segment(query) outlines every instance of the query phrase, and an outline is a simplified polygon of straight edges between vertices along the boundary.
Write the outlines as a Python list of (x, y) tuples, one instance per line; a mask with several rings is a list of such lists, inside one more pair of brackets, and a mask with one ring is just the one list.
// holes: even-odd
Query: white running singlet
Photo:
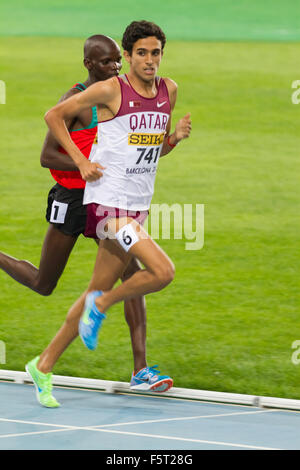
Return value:
[(167, 86), (162, 78), (156, 78), (157, 94), (154, 98), (146, 98), (138, 94), (131, 86), (126, 75), (127, 84), (122, 78), (118, 77), (121, 89), (122, 99), (120, 108), (115, 117), (107, 121), (98, 123), (98, 140), (96, 148), (91, 152), (90, 161), (99, 163), (106, 168), (103, 172), (103, 176), (95, 182), (87, 182), (84, 197), (84, 204), (95, 203), (111, 207), (136, 211), (149, 210), (154, 190), (154, 185), (157, 167), (171, 110)]

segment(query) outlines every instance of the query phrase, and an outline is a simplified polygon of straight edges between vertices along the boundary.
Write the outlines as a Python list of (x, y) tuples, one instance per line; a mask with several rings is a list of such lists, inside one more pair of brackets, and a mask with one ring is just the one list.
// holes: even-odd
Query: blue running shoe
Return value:
[(160, 392), (165, 392), (170, 389), (173, 385), (173, 380), (168, 376), (157, 375), (161, 372), (156, 369), (158, 366), (156, 365), (152, 367), (146, 367), (141, 370), (135, 375), (132, 374), (132, 376), (130, 384), (130, 388), (133, 390), (149, 391)]
[(98, 309), (95, 304), (95, 299), (102, 295), (102, 291), (93, 291), (86, 295), (84, 311), (80, 320), (79, 325), (79, 334), (83, 342), (88, 349), (92, 350), (96, 349), (97, 345), (98, 337), (98, 333), (103, 321), (106, 317), (105, 313), (101, 313)]

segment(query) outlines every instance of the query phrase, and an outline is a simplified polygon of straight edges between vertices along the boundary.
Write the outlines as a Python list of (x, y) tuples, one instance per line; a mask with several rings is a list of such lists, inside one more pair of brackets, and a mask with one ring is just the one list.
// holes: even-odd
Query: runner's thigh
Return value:
[(88, 290), (104, 290), (104, 291), (112, 289), (117, 280), (121, 278), (123, 273), (131, 259), (131, 255), (124, 251), (115, 240), (110, 239), (106, 239), (100, 241), (92, 278), (89, 285)]
[(167, 255), (149, 235), (142, 226), (132, 219), (127, 217), (117, 219), (109, 220), (107, 224), (107, 231), (110, 238), (115, 234), (119, 244), (123, 249), (123, 251), (135, 257), (149, 270), (155, 272), (163, 270), (169, 270), (174, 272), (174, 265)]

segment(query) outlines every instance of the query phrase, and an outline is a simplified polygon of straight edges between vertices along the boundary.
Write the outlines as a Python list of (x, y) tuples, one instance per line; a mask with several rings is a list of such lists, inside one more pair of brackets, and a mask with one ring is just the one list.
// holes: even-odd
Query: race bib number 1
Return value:
[(67, 212), (68, 204), (60, 202), (58, 202), (54, 200), (52, 204), (50, 220), (51, 223), (59, 223), (63, 224), (65, 220), (66, 212)]

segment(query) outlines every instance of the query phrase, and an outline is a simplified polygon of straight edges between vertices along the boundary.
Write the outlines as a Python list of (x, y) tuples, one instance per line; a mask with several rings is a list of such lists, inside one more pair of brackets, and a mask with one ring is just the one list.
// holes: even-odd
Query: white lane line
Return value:
[(95, 428), (99, 428), (115, 426), (122, 426), (127, 425), (144, 424), (164, 422), (179, 421), (189, 420), (204, 419), (235, 416), (247, 414), (255, 414), (273, 412), (278, 410), (256, 410), (258, 411), (236, 412), (219, 414), (209, 415), (190, 416), (186, 417), (167, 418), (163, 418), (152, 420), (139, 421), (123, 422), (119, 423), (109, 424), (90, 426), (90, 427)]
[(60, 429), (41, 431), (30, 432), (18, 433), (12, 434), (0, 435), (0, 438), (4, 438), (17, 437), (33, 435), (51, 433), (55, 433), (59, 432), (72, 431), (77, 430), (73, 428), (66, 428), (64, 429)]
[(77, 430), (80, 429), (90, 429), (88, 430), (98, 429), (104, 427), (118, 426), (136, 424), (144, 424), (160, 422), (167, 422), (171, 421), (201, 419), (223, 417), (230, 416), (234, 416), (248, 414), (253, 414), (273, 412), (278, 410), (267, 409), (269, 410), (262, 410), (242, 412), (237, 412), (220, 414), (210, 415), (204, 415), (184, 417), (170, 418), (163, 418), (155, 420), (151, 420), (137, 421), (116, 423), (100, 425), (88, 426), (77, 426), (40, 422), (14, 419), (0, 418), (0, 421), (5, 422), (11, 422), (23, 424), (35, 425), (48, 426), (58, 428), (65, 428)]
[(0, 421), (5, 422), (11, 422), (23, 424), (38, 425), (45, 426), (49, 426), (57, 428), (62, 428), (77, 429), (81, 429), (80, 427), (76, 426), (68, 425), (56, 424), (40, 422), (12, 419), (0, 418)]
[(102, 429), (89, 428), (88, 430), (92, 430), (98, 432), (102, 432), (133, 436), (142, 437), (162, 439), (169, 440), (175, 440), (180, 441), (200, 443), (205, 444), (223, 446), (248, 449), (265, 450), (282, 450), (280, 449), (272, 448), (243, 444), (231, 443), (219, 441), (212, 441), (196, 439), (160, 435), (156, 435), (141, 433), (128, 432), (112, 430)]
[(58, 432), (64, 432), (80, 430), (81, 431), (103, 432), (105, 433), (122, 435), (139, 437), (146, 438), (170, 440), (174, 440), (182, 442), (193, 442), (195, 443), (222, 446), (230, 447), (247, 449), (264, 450), (281, 450), (281, 449), (258, 446), (243, 444), (223, 442), (221, 441), (214, 441), (204, 440), (170, 436), (139, 433), (120, 431), (104, 429), (100, 429), (87, 427), (67, 427), (67, 426), (63, 429), (59, 429), (43, 431), (4, 435), (0, 436), (0, 438), (19, 437), (24, 437), (30, 435), (34, 435)]
[[(55, 430), (51, 430), (45, 431), (35, 432), (35, 434), (63, 431), (71, 431), (78, 430), (98, 432), (104, 432), (113, 434), (133, 436), (140, 437), (144, 437), (158, 439), (173, 440), (185, 442), (190, 442), (213, 445), (247, 449), (266, 450), (279, 450), (281, 449), (235, 443), (231, 443), (219, 441), (211, 441), (199, 439), (191, 439), (189, 438), (150, 434), (121, 431), (100, 428), (87, 426), (75, 426), (56, 424), (36, 422), (21, 420), (10, 419), (0, 418), (0, 421), (7, 422), (12, 422), (24, 424), (38, 425), (54, 427), (56, 428)], [(25, 436), (29, 434), (34, 434), (30, 432), (31, 433), (18, 434)], [(248, 412), (254, 414), (258, 413), (259, 411), (254, 412)], [(272, 410), (265, 410), (265, 412), (270, 411)], [(14, 437), (11, 434), (10, 437)], [(239, 414), (244, 414), (242, 413), (236, 413)], [(58, 427), (62, 429), (57, 429)]]

